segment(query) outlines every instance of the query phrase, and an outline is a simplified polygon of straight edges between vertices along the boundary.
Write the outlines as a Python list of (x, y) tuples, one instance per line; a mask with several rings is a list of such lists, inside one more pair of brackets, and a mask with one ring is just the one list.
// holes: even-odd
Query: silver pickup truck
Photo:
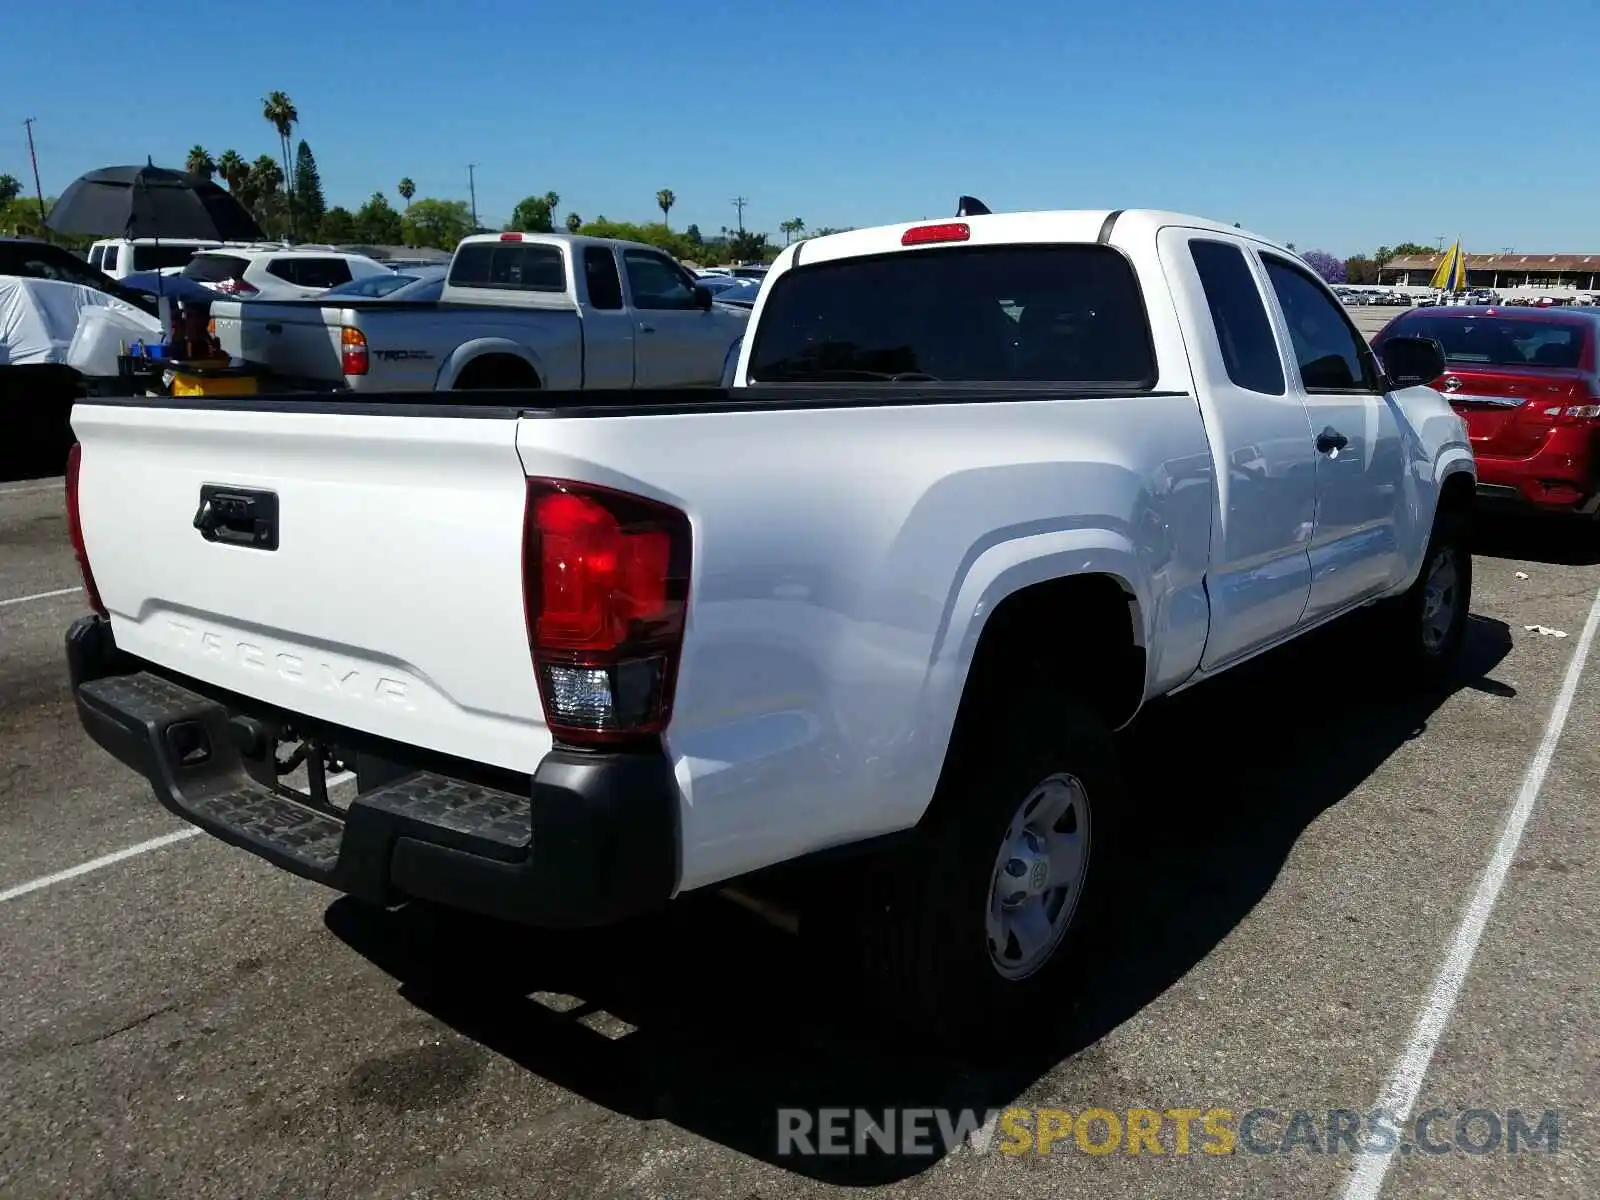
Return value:
[(749, 318), (749, 309), (717, 304), (692, 275), (661, 250), (642, 244), (555, 234), (502, 233), (468, 237), (457, 248), (439, 301), (346, 300), (336, 306), (306, 301), (221, 301), (211, 305), (215, 334), (225, 352), (260, 366), (291, 386), (371, 392), (520, 388), (573, 389), (716, 386)]

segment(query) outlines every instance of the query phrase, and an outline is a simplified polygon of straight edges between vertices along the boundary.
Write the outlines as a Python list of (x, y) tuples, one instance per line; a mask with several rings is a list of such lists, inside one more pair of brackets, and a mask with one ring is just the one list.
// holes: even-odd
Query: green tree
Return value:
[(15, 200), (20, 196), (23, 186), (20, 180), (14, 176), (7, 174), (0, 174), (0, 206), (4, 206)]
[(577, 212), (569, 212), (565, 219), (565, 226), (569, 233), (576, 234), (583, 225), (583, 219)]
[(734, 261), (741, 262), (761, 262), (770, 257), (767, 235), (763, 233), (756, 233), (745, 230), (734, 232), (729, 238), (728, 251)]
[(410, 203), (416, 191), (416, 185), (409, 176), (401, 178), (397, 186), (397, 192), (409, 208)]
[(475, 231), (468, 202), (457, 200), (420, 199), (408, 206), (403, 219), (403, 232), (406, 245), (433, 247), (452, 251), (461, 240)]
[(684, 238), (691, 246), (700, 247), (703, 243), (703, 239), (698, 225), (692, 223), (684, 230)]
[(299, 112), (286, 92), (276, 90), (270, 92), (263, 100), (262, 118), (273, 126), (279, 137), (282, 163), (282, 184), (290, 188), (289, 205), (292, 218), (293, 198), (292, 194), (293, 178), (290, 163), (290, 143), (294, 127), (299, 121)]
[(508, 231), (533, 232), (553, 232), (553, 213), (560, 198), (553, 192), (541, 196), (529, 195), (516, 205), (505, 227)]
[(1346, 282), (1353, 284), (1374, 284), (1378, 282), (1378, 263), (1372, 256), (1356, 255), (1345, 260), (1345, 270)]
[(298, 225), (309, 235), (314, 235), (319, 228), (327, 208), (315, 158), (307, 142), (302, 138), (298, 144), (296, 156), (293, 195)]
[(249, 177), (249, 166), (235, 150), (227, 149), (216, 159), (216, 168), (231, 192), (239, 193)]
[(283, 238), (289, 231), (288, 199), (283, 191), (284, 177), (282, 170), (270, 155), (262, 154), (250, 165), (238, 194), (240, 201), (252, 214), (266, 235), (273, 238)]
[(670, 226), (670, 211), (677, 201), (675, 195), (671, 189), (661, 189), (656, 194), (656, 204), (663, 214), (663, 224)]
[(318, 233), (320, 239), (331, 244), (349, 244), (357, 241), (357, 230), (355, 217), (349, 210), (341, 206), (335, 206), (327, 211), (322, 218)]
[(217, 171), (217, 164), (203, 146), (196, 144), (189, 151), (186, 161), (185, 168), (188, 173), (210, 180)]
[(394, 210), (382, 193), (375, 191), (369, 199), (355, 214), (355, 242), (376, 245), (390, 245), (401, 244), (403, 236), (402, 216)]
[(1395, 258), (1422, 255), (1433, 255), (1439, 253), (1435, 247), (1409, 242), (1404, 242), (1392, 247), (1382, 245), (1373, 253), (1372, 257), (1379, 267)]
[(583, 225), (579, 232), (585, 235), (637, 242), (657, 247), (678, 259), (692, 259), (705, 264), (706, 259), (702, 245), (691, 243), (687, 237), (670, 229), (664, 222), (641, 224), (611, 221), (602, 217)]

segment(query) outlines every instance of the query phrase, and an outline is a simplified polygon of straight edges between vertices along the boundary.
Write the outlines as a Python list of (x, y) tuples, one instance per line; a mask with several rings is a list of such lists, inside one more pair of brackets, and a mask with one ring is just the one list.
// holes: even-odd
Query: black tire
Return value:
[[(985, 720), (962, 733), (928, 813), (908, 843), (868, 869), (854, 923), (859, 959), (892, 1031), (934, 1041), (950, 1049), (995, 1049), (997, 1022), (1025, 1020), (1059, 998), (1062, 982), (1074, 973), (1080, 950), (1097, 926), (1116, 875), (1125, 807), (1123, 785), (1111, 732), (1087, 704), (1038, 686), (994, 706)], [(1026, 978), (1006, 978), (993, 960), (986, 923), (999, 854), (1014, 816), (1041, 784), (1061, 775), (1078, 781), (1088, 817), (1088, 868), (1076, 890), (1075, 907), (1054, 951)]]
[[(1443, 683), (1455, 669), (1464, 643), (1472, 596), (1472, 561), (1464, 514), (1448, 511), (1437, 515), (1419, 575), (1407, 593), (1385, 605), (1387, 655), (1401, 681), (1429, 689)], [(1449, 608), (1448, 619), (1441, 630), (1433, 614), (1431, 589), (1439, 571), (1453, 571), (1454, 583), (1439, 600)]]

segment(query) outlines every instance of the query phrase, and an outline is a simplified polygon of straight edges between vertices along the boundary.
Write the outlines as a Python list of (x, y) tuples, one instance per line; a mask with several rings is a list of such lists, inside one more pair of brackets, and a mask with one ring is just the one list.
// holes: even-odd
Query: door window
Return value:
[(624, 251), (624, 263), (635, 308), (661, 310), (683, 310), (696, 308), (693, 286), (686, 274), (663, 256), (652, 252), (628, 249)]
[(1338, 303), (1307, 272), (1274, 255), (1263, 255), (1263, 260), (1286, 321), (1304, 389), (1309, 393), (1373, 393), (1381, 390), (1374, 357)]

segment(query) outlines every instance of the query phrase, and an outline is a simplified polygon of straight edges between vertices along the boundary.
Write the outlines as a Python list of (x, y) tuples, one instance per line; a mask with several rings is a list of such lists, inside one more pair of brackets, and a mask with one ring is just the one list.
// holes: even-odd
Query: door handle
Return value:
[(639, 332), (648, 334), (656, 332), (655, 326), (645, 323), (640, 323), (639, 328)]
[(1319, 453), (1326, 453), (1341, 450), (1348, 446), (1350, 439), (1328, 426), (1316, 439), (1316, 448)]

